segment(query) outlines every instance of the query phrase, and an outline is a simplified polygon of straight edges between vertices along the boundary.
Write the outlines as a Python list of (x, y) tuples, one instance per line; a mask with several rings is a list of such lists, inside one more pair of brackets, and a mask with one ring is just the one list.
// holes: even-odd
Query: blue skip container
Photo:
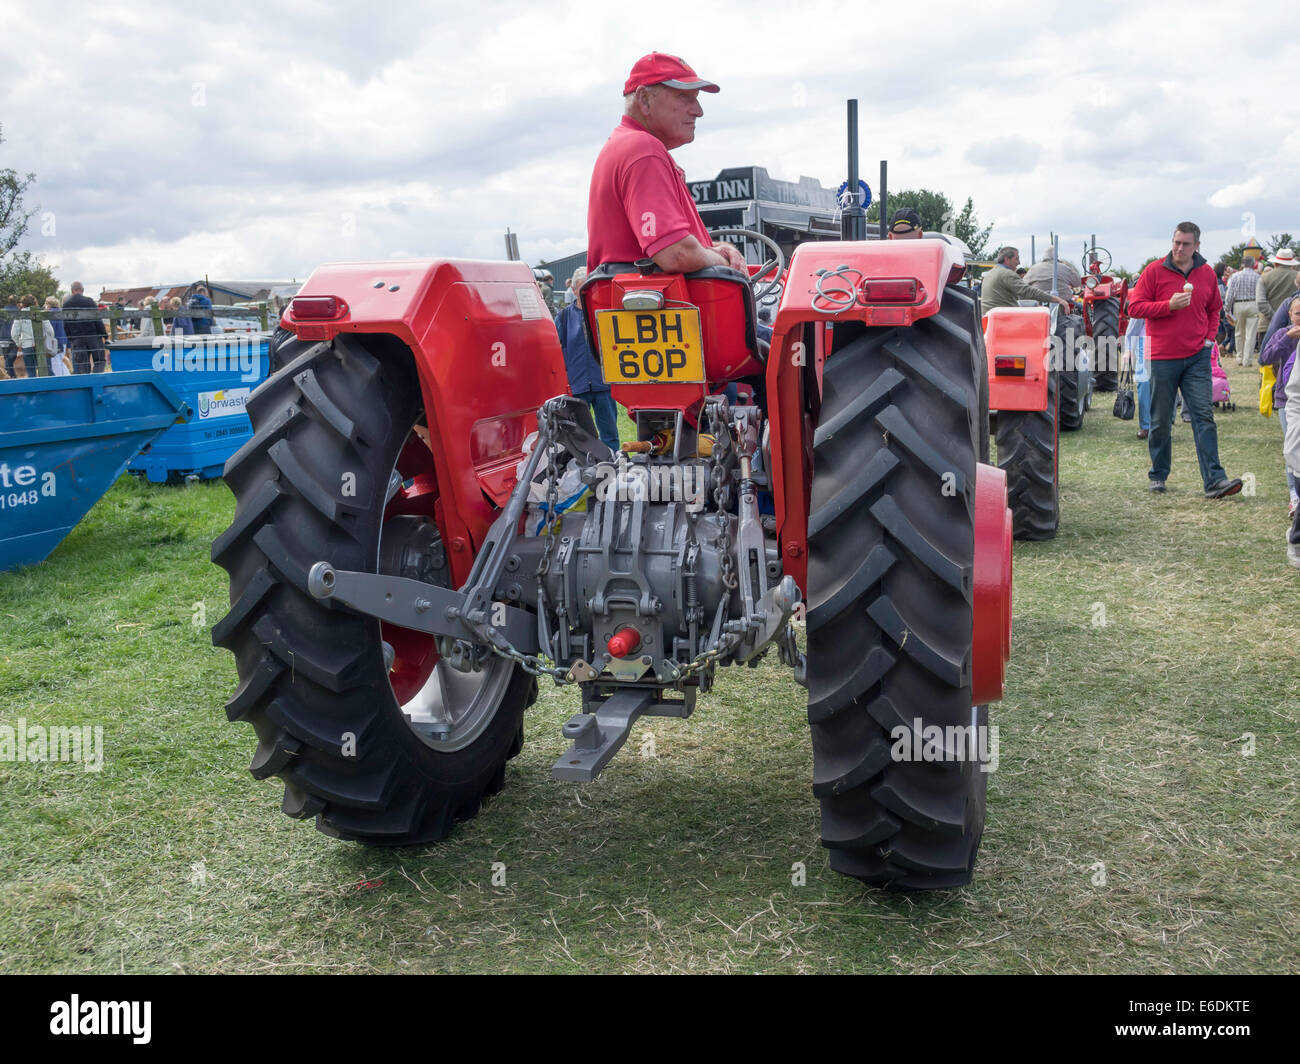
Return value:
[(109, 345), (113, 370), (154, 370), (195, 412), (189, 423), (175, 426), (129, 463), (129, 471), (144, 474), (151, 482), (160, 483), (195, 476), (205, 479), (220, 477), (227, 459), (252, 435), (251, 423), (244, 409), (247, 398), (269, 374), (268, 333), (226, 333), (211, 335), (202, 334), (120, 341)]
[(135, 453), (191, 414), (188, 405), (151, 370), (0, 381), (0, 572), (42, 562), (120, 476)]

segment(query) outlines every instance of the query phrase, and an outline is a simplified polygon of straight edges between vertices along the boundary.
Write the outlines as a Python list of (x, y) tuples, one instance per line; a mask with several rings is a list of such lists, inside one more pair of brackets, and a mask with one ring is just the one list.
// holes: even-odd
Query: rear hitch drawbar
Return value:
[(636, 720), (643, 715), (664, 716), (685, 716), (689, 711), (684, 703), (658, 701), (656, 689), (621, 688), (604, 700), (594, 713), (578, 713), (562, 726), (562, 735), (573, 742), (565, 754), (555, 762), (552, 771), (553, 779), (571, 782), (589, 782), (595, 779), (624, 744)]

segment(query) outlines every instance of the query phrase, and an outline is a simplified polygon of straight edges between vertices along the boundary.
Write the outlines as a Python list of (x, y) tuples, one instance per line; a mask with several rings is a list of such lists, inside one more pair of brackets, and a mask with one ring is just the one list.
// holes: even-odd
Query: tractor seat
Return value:
[[(726, 381), (761, 372), (768, 356), (769, 344), (757, 335), (755, 302), (747, 274), (729, 267), (715, 266), (683, 275), (690, 302), (699, 308), (707, 371), (711, 380)], [(613, 280), (616, 276), (629, 274), (658, 275), (664, 272), (646, 259), (639, 263), (604, 263), (590, 271), (580, 293), (588, 342), (593, 354), (598, 354), (595, 312), (616, 309)]]

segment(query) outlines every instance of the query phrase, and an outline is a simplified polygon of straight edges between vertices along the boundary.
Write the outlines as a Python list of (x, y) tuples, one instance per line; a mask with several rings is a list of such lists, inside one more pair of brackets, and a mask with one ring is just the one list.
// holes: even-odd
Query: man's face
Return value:
[(691, 142), (695, 136), (695, 120), (704, 114), (698, 100), (699, 90), (680, 90), (661, 85), (654, 85), (638, 91), (638, 101), (637, 116), (645, 128), (669, 149)]
[(1176, 230), (1173, 235), (1172, 248), (1172, 258), (1174, 263), (1180, 267), (1184, 267), (1190, 264), (1194, 254), (1199, 248), (1199, 241), (1195, 239), (1191, 233)]
[(1006, 267), (1014, 271), (1019, 267), (1021, 259), (1018, 252), (1015, 252), (1005, 263)]

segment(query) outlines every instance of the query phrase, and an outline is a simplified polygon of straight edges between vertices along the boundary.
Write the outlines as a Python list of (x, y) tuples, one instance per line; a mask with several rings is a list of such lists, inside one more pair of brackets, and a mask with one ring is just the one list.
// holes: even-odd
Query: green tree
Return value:
[[(31, 253), (16, 250), (26, 233), (36, 209), (26, 210), (24, 196), (35, 180), (35, 174), (21, 175), (11, 168), (0, 169), (0, 295), (20, 294), (15, 286), (30, 270), (39, 265)], [(3, 132), (0, 126), (0, 144), (3, 144)]]
[[(988, 258), (993, 250), (988, 241), (992, 226), (981, 227), (973, 207), (973, 201), (969, 196), (960, 212), (956, 210), (951, 200), (944, 193), (925, 189), (889, 191), (888, 207), (890, 214), (902, 207), (910, 207), (917, 210), (924, 231), (945, 233), (959, 237), (970, 249), (976, 259)], [(867, 210), (868, 223), (880, 223), (879, 203), (875, 202)]]
[(44, 300), (50, 296), (58, 296), (60, 289), (60, 284), (50, 268), (36, 261), (29, 255), (19, 256), (25, 262), (5, 271), (0, 287), (5, 293), (20, 297), (27, 294), (34, 296), (39, 306), (43, 306)]
[(1270, 258), (1284, 248), (1300, 251), (1300, 245), (1289, 232), (1271, 235), (1265, 243)]
[(1234, 269), (1240, 268), (1243, 256), (1243, 252), (1246, 246), (1246, 242), (1242, 242), (1232, 246), (1229, 250), (1220, 256), (1218, 262)]

